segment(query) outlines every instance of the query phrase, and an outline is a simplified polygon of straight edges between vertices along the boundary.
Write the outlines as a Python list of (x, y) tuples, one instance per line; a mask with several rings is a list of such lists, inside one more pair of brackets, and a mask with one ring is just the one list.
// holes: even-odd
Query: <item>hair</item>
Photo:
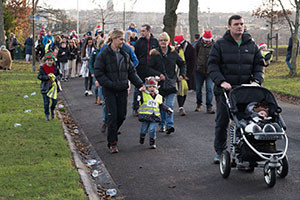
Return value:
[(99, 49), (103, 46), (104, 42), (104, 39), (102, 37), (98, 36), (96, 38), (96, 48), (100, 48)]
[(112, 40), (116, 38), (118, 38), (124, 35), (124, 31), (122, 30), (112, 30), (114, 31), (110, 31), (108, 35), (107, 39), (105, 43), (107, 44), (111, 44)]
[(74, 48), (77, 48), (76, 42), (72, 39), (70, 41), (69, 39), (68, 48), (70, 48), (70, 43), (73, 43)]
[(61, 43), (62, 39), (61, 36), (57, 35), (55, 39), (55, 42), (58, 38), (60, 40), (57, 42)]
[[(89, 40), (93, 41), (92, 37), (89, 36), (85, 41), (84, 45), (83, 46), (81, 56), (84, 57), (86, 56), (86, 48), (88, 44), (88, 41), (91, 41)], [(95, 49), (94, 41), (92, 44), (92, 48), (93, 46)]]
[(167, 32), (164, 32), (160, 34), (158, 38), (161, 39), (159, 38), (166, 39), (170, 42), (170, 37)]
[(151, 26), (149, 24), (145, 24), (140, 27), (146, 27), (146, 30), (149, 32), (151, 30)]
[(242, 16), (238, 15), (233, 15), (229, 18), (228, 23), (228, 25), (231, 26), (232, 20), (237, 20), (242, 19)]
[(125, 37), (126, 41), (130, 41), (130, 38), (132, 34), (132, 31), (131, 30), (127, 30), (127, 37), (126, 39)]
[(199, 35), (198, 33), (194, 35), (194, 37), (197, 41), (200, 37), (200, 33)]

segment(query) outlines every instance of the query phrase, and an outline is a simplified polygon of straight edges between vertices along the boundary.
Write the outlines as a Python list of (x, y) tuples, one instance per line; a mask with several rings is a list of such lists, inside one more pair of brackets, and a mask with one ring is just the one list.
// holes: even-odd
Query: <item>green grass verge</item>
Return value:
[[(80, 178), (76, 169), (72, 164), (72, 157), (66, 141), (63, 135), (60, 121), (56, 119), (55, 120), (45, 121), (43, 106), (43, 102), (39, 87), (40, 82), (37, 78), (37, 73), (31, 72), (31, 66), (24, 63), (13, 63), (13, 71), (0, 71), (0, 161), (0, 199), (87, 199), (80, 183)], [(15, 122), (23, 125), (19, 127), (14, 127)], [(32, 110), (29, 114), (23, 112), (28, 109)], [(35, 91), (36, 95), (30, 96)], [(28, 94), (29, 98), (23, 96)]]
[(272, 91), (280, 93), (286, 95), (294, 96), (295, 97), (300, 98), (300, 75), (299, 77), (300, 72), (299, 59), (297, 61), (297, 69), (298, 75), (294, 77), (290, 77), (288, 76), (289, 70), (286, 63), (285, 62), (285, 57), (279, 57), (278, 62), (274, 63), (272, 63), (269, 67), (265, 68), (265, 77), (263, 85), (265, 87)]

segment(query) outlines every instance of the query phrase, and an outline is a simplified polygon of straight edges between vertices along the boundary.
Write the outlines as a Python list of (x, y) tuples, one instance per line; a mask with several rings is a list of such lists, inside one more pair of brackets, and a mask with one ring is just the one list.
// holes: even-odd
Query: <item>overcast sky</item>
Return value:
[[(263, 1), (264, 0), (199, 0), (199, 5), (200, 11), (208, 11), (208, 8), (212, 12), (230, 12), (247, 11), (251, 11), (261, 6)], [(127, 11), (154, 12), (164, 12), (165, 4), (165, 0), (136, 0), (135, 5), (131, 5), (135, 0), (113, 0), (115, 9), (119, 11), (123, 9), (125, 1), (125, 7)], [(56, 0), (41, 0), (40, 3), (45, 2), (54, 8), (67, 9), (77, 9), (77, 0), (64, 0), (60, 1)], [(78, 0), (79, 8), (81, 10), (87, 10), (97, 8), (96, 4), (92, 3), (92, 0)], [(189, 0), (180, 0), (177, 12), (188, 12)], [(107, 0), (94, 0), (100, 2), (107, 2)], [(283, 0), (287, 5), (290, 0)], [(106, 7), (106, 3), (103, 3), (104, 8)]]

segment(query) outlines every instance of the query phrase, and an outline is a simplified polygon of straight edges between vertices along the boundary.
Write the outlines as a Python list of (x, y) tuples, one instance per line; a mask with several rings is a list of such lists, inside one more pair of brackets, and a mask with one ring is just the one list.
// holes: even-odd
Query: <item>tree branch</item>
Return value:
[(290, 29), (291, 33), (293, 33), (293, 28), (295, 25), (290, 19), (283, 5), (281, 0), (278, 0), (278, 2), (279, 2), (281, 6), (285, 17), (288, 22)]

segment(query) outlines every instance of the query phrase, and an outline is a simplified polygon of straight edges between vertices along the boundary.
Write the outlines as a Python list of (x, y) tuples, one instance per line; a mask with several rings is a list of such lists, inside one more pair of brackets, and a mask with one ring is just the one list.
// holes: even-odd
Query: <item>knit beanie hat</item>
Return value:
[(45, 61), (49, 59), (51, 59), (55, 60), (55, 56), (54, 52), (50, 51), (48, 51), (45, 53), (44, 60)]
[(268, 46), (264, 43), (260, 43), (258, 47), (260, 48), (258, 49), (260, 49), (264, 47), (268, 48), (266, 47)]
[(179, 44), (183, 43), (185, 40), (183, 36), (184, 35), (177, 35), (174, 37), (174, 41), (178, 43)]
[(212, 33), (210, 32), (212, 31), (206, 30), (205, 30), (203, 35), (202, 38), (203, 40), (208, 41), (212, 41), (213, 37)]
[(152, 87), (157, 87), (158, 83), (158, 81), (156, 77), (152, 76), (145, 78), (145, 86), (147, 87), (154, 86)]

